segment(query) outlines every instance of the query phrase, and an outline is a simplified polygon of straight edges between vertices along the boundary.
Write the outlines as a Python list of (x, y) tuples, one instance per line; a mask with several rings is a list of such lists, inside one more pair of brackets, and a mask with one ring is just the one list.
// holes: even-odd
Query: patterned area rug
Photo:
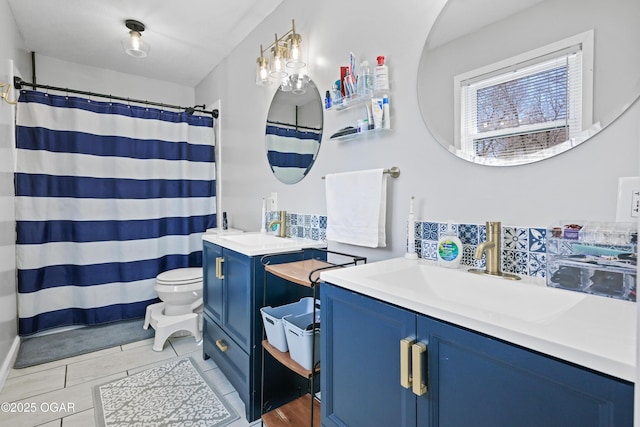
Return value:
[(97, 425), (106, 427), (125, 426), (192, 426), (223, 427), (239, 418), (234, 409), (204, 376), (190, 358), (184, 358), (108, 383), (94, 387), (94, 403)]

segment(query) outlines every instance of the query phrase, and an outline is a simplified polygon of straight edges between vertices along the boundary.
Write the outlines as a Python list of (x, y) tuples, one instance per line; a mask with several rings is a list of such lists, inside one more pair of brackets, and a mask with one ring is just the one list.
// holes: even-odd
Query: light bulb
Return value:
[(130, 32), (131, 40), (131, 48), (134, 50), (140, 50), (141, 42), (140, 35), (141, 37), (140, 33), (133, 31)]

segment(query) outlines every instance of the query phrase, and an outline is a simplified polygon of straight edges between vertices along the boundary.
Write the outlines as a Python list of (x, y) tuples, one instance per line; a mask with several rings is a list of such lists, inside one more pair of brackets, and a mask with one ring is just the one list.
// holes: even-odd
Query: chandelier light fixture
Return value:
[(280, 37), (275, 33), (275, 41), (267, 47), (267, 52), (271, 52), (270, 61), (265, 55), (265, 51), (260, 44), (260, 55), (256, 61), (256, 84), (260, 86), (266, 86), (276, 82), (280, 83), (282, 90), (291, 90), (293, 82), (288, 79), (294, 76), (295, 80), (299, 80), (299, 76), (303, 73), (301, 69), (305, 67), (306, 63), (302, 59), (302, 47), (301, 49), (302, 37), (296, 32), (295, 25), (295, 20), (292, 20), (292, 28)]
[(143, 58), (147, 56), (150, 49), (150, 45), (142, 39), (142, 33), (145, 29), (145, 25), (136, 20), (129, 19), (124, 22), (129, 31), (129, 36), (122, 40), (122, 44), (123, 48), (128, 55), (138, 58)]

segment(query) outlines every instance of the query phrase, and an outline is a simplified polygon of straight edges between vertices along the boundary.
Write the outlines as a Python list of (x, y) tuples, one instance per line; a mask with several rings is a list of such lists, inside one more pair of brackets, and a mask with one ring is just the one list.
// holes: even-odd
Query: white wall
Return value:
[[(0, 390), (10, 370), (18, 349), (17, 326), (16, 287), (15, 234), (14, 189), (13, 185), (14, 161), (14, 115), (15, 107), (0, 100)], [(23, 42), (13, 21), (11, 12), (6, 1), (0, 1), (0, 83), (12, 84), (13, 67), (24, 68), (28, 57), (27, 53), (21, 49)], [(9, 98), (14, 99), (17, 91), (11, 91)], [(0, 90), (5, 93), (6, 86)]]
[[(36, 83), (46, 85), (79, 90), (141, 100), (175, 105), (188, 106), (194, 105), (194, 88), (163, 81), (151, 79), (129, 74), (74, 63), (47, 56), (36, 54)], [(33, 82), (30, 65), (27, 73), (20, 76), (27, 82)], [(99, 101), (106, 101), (106, 98), (94, 98)]]
[[(638, 175), (638, 124), (640, 120), (640, 106), (638, 102), (609, 128), (581, 146), (554, 158), (525, 166), (497, 168), (470, 164), (451, 155), (434, 140), (421, 119), (416, 93), (418, 63), (430, 27), (444, 2), (405, 1), (401, 4), (360, 0), (315, 2), (312, 8), (305, 1), (285, 0), (282, 5), (242, 42), (237, 49), (196, 88), (196, 103), (210, 103), (220, 98), (223, 106), (220, 117), (224, 171), (221, 182), (222, 210), (227, 210), (232, 227), (258, 231), (261, 198), (274, 191), (278, 193), (279, 208), (292, 212), (326, 214), (323, 174), (381, 167), (400, 166), (402, 176), (389, 182), (387, 248), (371, 250), (334, 244), (329, 247), (369, 256), (369, 261), (399, 256), (404, 252), (405, 240), (404, 230), (410, 195), (416, 196), (417, 218), (426, 220), (483, 223), (487, 220), (501, 220), (504, 224), (543, 227), (559, 219), (614, 220), (618, 177)], [(259, 87), (254, 84), (255, 62), (261, 44), (269, 44), (274, 32), (283, 33), (289, 29), (293, 17), (303, 38), (303, 47), (309, 59), (309, 73), (323, 94), (339, 76), (339, 66), (347, 65), (349, 51), (373, 64), (377, 54), (386, 56), (390, 72), (392, 93), (390, 98), (393, 130), (391, 135), (340, 142), (327, 139), (335, 131), (359, 118), (360, 112), (325, 112), (325, 131), (317, 161), (308, 176), (295, 185), (283, 185), (271, 174), (264, 151), (264, 124), (275, 87)]]

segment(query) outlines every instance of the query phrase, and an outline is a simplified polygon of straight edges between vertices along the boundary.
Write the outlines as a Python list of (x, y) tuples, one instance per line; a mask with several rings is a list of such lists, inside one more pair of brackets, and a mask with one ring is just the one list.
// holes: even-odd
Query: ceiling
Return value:
[[(107, 0), (8, 0), (16, 23), (28, 50), (38, 54), (77, 63), (170, 82), (193, 88), (261, 22), (280, 4), (283, 0)], [(120, 41), (129, 35), (124, 23), (125, 19), (135, 19), (147, 26), (141, 37), (152, 46), (147, 58), (135, 58), (125, 54)]]

